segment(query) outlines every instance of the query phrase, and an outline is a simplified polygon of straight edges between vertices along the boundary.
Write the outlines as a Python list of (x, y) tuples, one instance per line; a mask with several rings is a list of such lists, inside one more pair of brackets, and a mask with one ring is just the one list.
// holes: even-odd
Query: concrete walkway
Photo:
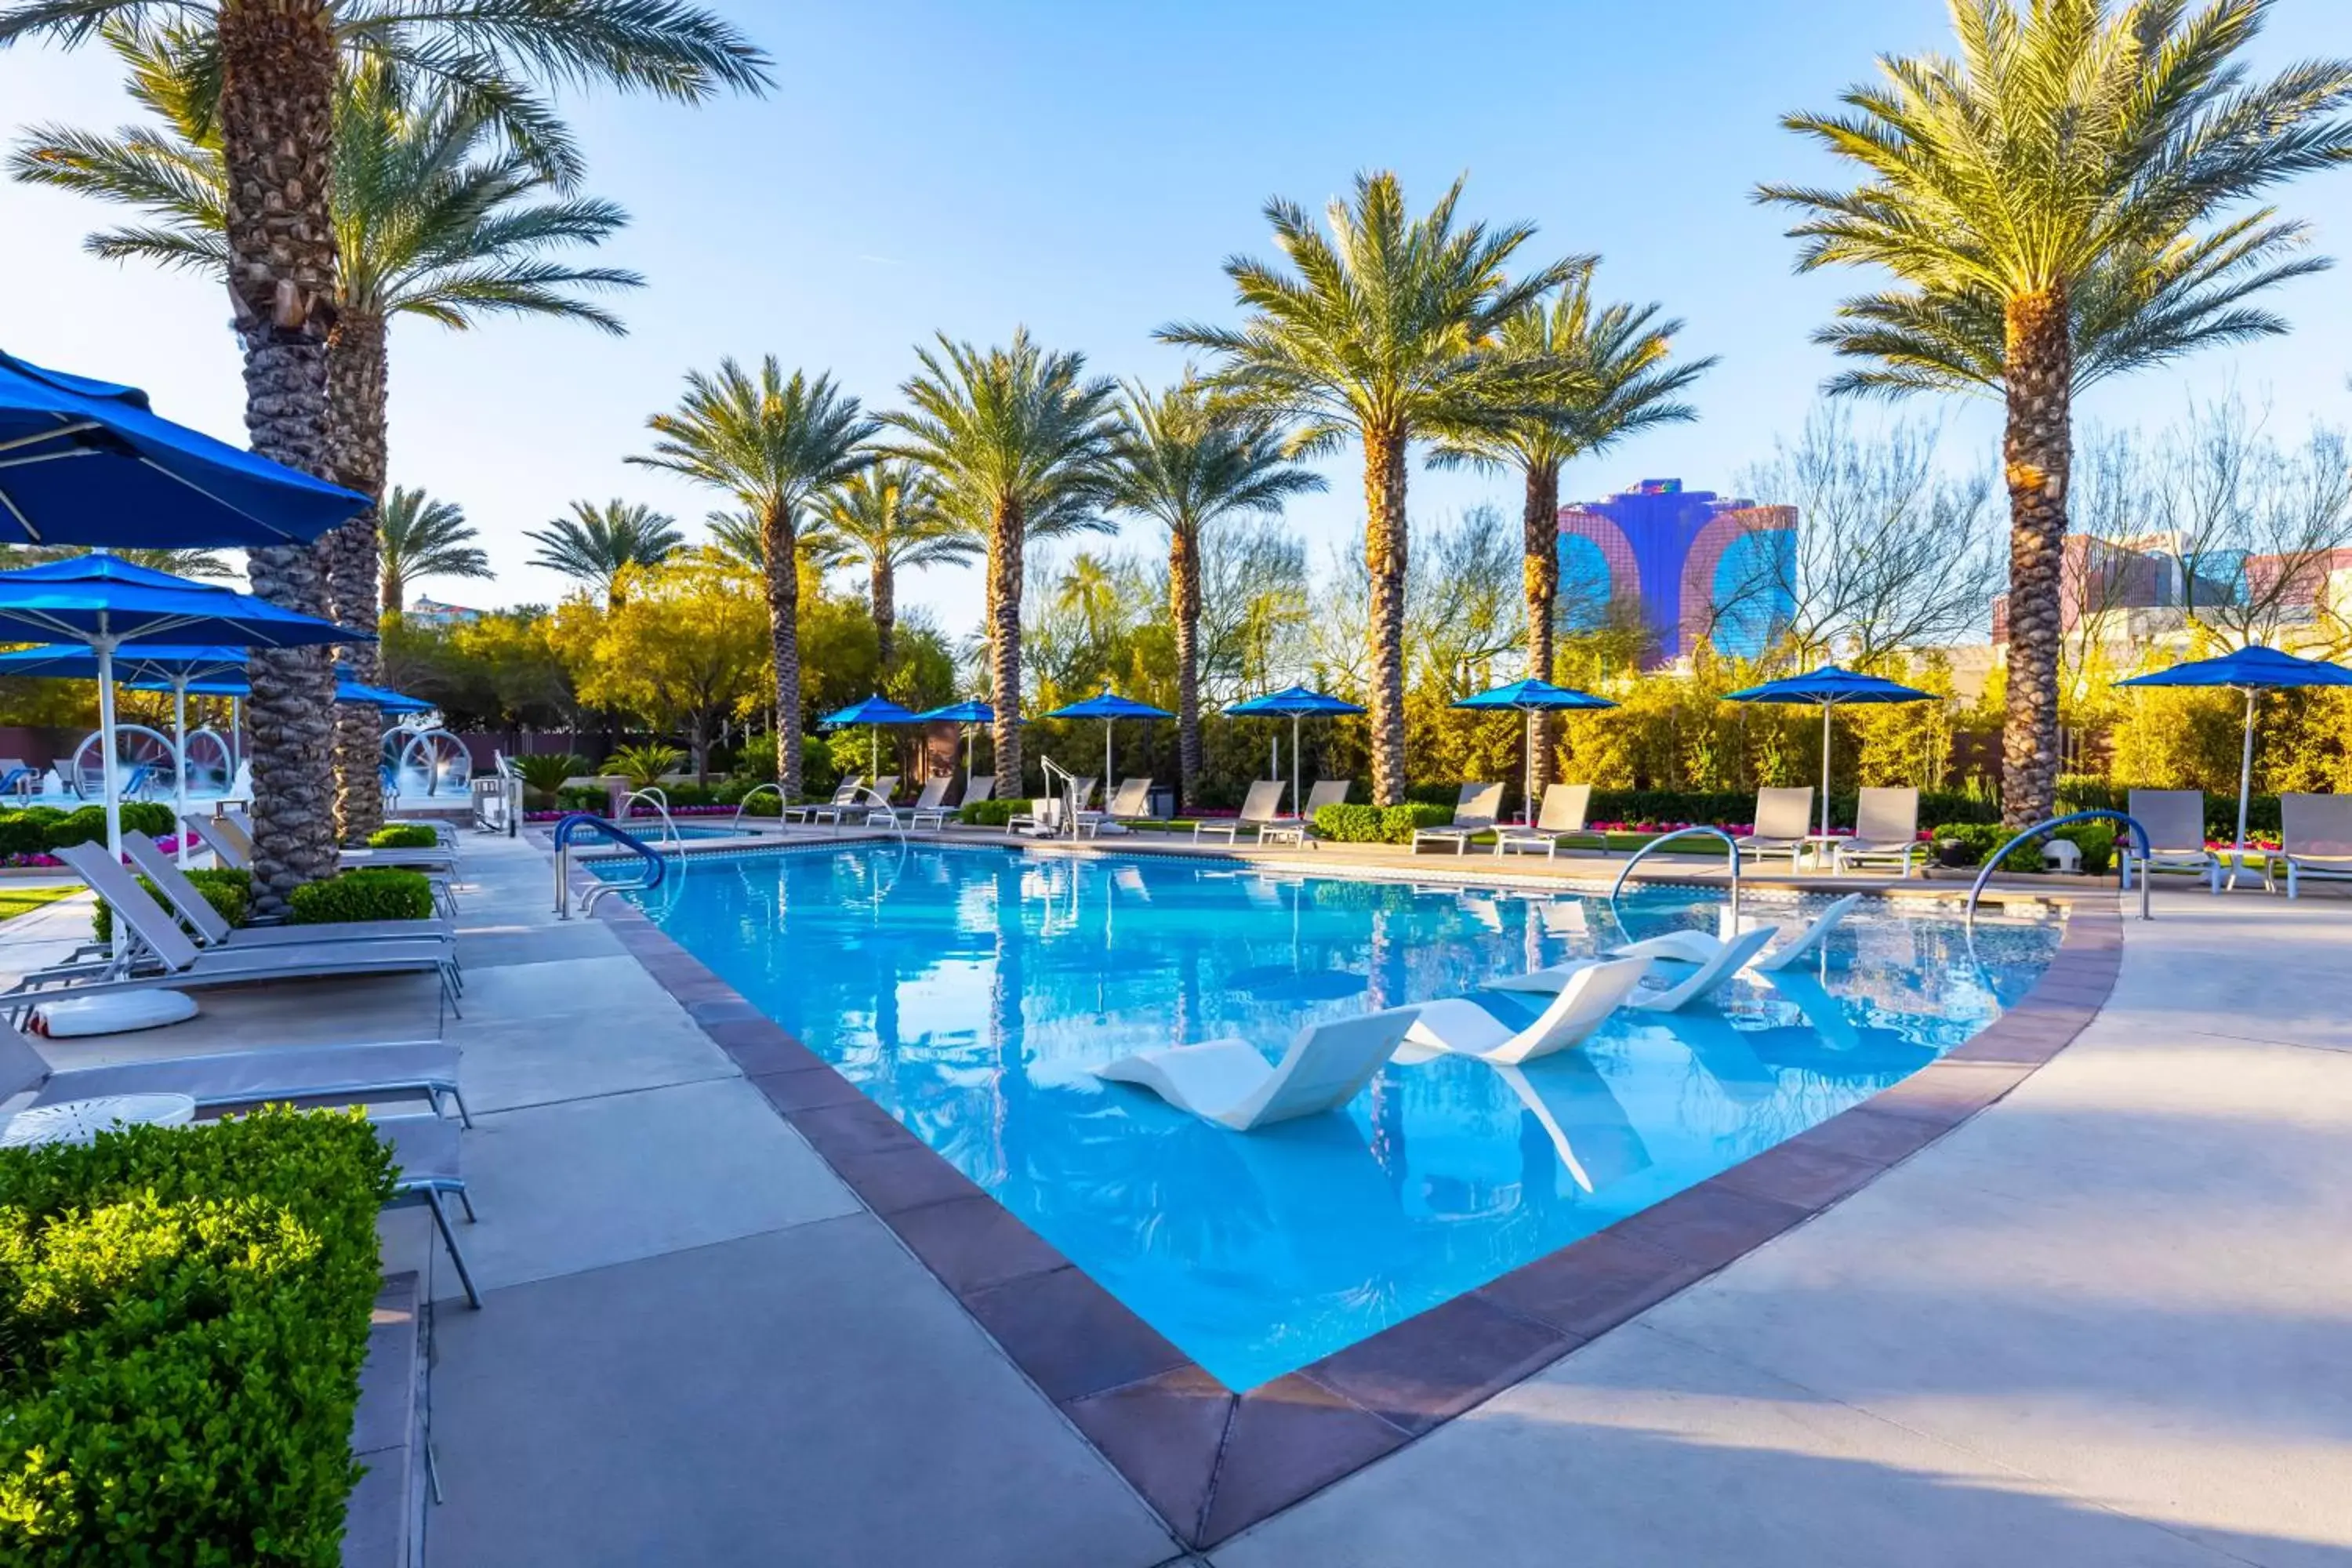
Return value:
[(2352, 1563), (2352, 907), (2336, 900), (2163, 894), (2156, 924), (2126, 923), (2126, 957), (2113, 1001), (2074, 1045), (1991, 1109), (1836, 1207), (1458, 1420), (1213, 1552), (1217, 1568), (1422, 1568), (1423, 1564), (1747, 1565), (2308, 1565)]

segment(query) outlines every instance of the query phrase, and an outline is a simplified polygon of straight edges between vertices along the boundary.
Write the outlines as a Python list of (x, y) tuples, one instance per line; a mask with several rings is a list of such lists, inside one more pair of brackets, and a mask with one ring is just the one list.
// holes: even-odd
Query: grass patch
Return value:
[(80, 889), (77, 884), (46, 887), (0, 887), (0, 923), (9, 921), (69, 896)]

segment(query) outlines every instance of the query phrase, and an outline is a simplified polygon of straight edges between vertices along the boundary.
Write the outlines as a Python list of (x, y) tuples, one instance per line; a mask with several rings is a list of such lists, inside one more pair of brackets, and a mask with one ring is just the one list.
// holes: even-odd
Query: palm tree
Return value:
[(2266, 207), (2225, 221), (2217, 215), (2296, 174), (2352, 160), (2352, 125), (2330, 116), (2352, 98), (2352, 62), (2301, 63), (2265, 81), (2249, 82), (2238, 56), (2257, 36), (2270, 0), (2219, 0), (2191, 16), (2181, 0), (2147, 0), (2116, 11), (2104, 0), (2039, 0), (2021, 16), (2013, 0), (1950, 0), (1960, 56), (1887, 58), (1882, 82), (1849, 89), (1843, 114), (1790, 114), (1782, 123), (1865, 171), (1852, 190), (1765, 184), (1758, 198), (1800, 209), (1801, 268), (1873, 264), (1894, 273), (1900, 288), (1847, 302), (1824, 339), (1843, 353), (1878, 363), (1832, 382), (1838, 390), (1998, 389), (2007, 405), (2003, 458), (2012, 518), (2003, 818), (2020, 826), (2050, 814), (2059, 766), (2060, 586), (2070, 479), (2073, 395), (2087, 380), (2284, 329), (2283, 321), (2242, 301), (2257, 291), (2326, 263), (2291, 256), (2305, 231)]
[(1247, 412), (1221, 413), (1209, 406), (1202, 386), (1190, 378), (1157, 395), (1140, 385), (1127, 388), (1123, 412), (1125, 426), (1114, 458), (1108, 500), (1112, 505), (1153, 518), (1168, 534), (1170, 605), (1176, 641), (1181, 804), (1190, 806), (1202, 763), (1199, 700), (1199, 648), (1202, 534), (1219, 520), (1278, 511), (1291, 496), (1324, 489), (1324, 479), (1300, 468), (1285, 453), (1279, 428), (1265, 416)]
[(950, 513), (974, 526), (986, 540), (988, 636), (993, 748), (1000, 782), (1008, 792), (1020, 788), (1021, 626), (1024, 555), (1033, 517), (1063, 532), (1094, 526), (1106, 481), (1105, 464), (1116, 440), (1115, 386), (1109, 380), (1085, 376), (1083, 354), (1045, 352), (1023, 328), (1006, 347), (983, 350), (940, 335), (937, 351), (917, 349), (921, 370), (901, 388), (911, 408), (883, 416), (901, 436), (882, 452), (920, 464), (938, 477)]
[(672, 518), (641, 503), (629, 503), (616, 498), (602, 505), (576, 500), (571, 503), (571, 517), (552, 520), (543, 530), (525, 530), (524, 536), (541, 547), (529, 563), (587, 584), (604, 595), (608, 607), (617, 607), (624, 600), (619, 580), (627, 567), (656, 565), (686, 544)]
[[(207, 119), (218, 125), (229, 201), (224, 216), (232, 310), (244, 353), (247, 428), (253, 451), (314, 474), (333, 479), (327, 342), (336, 322), (337, 234), (330, 206), (335, 99), (342, 58), (377, 57), (445, 82), (498, 117), (503, 130), (560, 177), (576, 175), (576, 158), (545, 102), (520, 81), (532, 74), (572, 81), (601, 80), (693, 102), (728, 87), (756, 91), (768, 85), (765, 58), (726, 23), (690, 4), (625, 0), (0, 0), (0, 47), (38, 37), (76, 47), (111, 23), (206, 21), (199, 76), (216, 96)], [(336, 864), (330, 735), (334, 708), (331, 660), (325, 649), (257, 650), (248, 664), (257, 854), (253, 875), (257, 913), (281, 914), (294, 887), (333, 874)], [(255, 593), (285, 607), (315, 615), (330, 610), (320, 551), (289, 545), (249, 552), (247, 570)]]
[(861, 447), (880, 426), (824, 374), (812, 380), (797, 370), (787, 380), (774, 356), (767, 356), (755, 381), (730, 357), (711, 375), (691, 372), (677, 413), (652, 415), (646, 425), (658, 437), (650, 455), (629, 457), (627, 461), (679, 474), (730, 494), (757, 523), (773, 657), (779, 785), (790, 798), (800, 792), (802, 733), (797, 511), (816, 495), (849, 478), (874, 460)]
[(1316, 231), (1303, 209), (1277, 197), (1263, 209), (1296, 276), (1244, 257), (1224, 265), (1248, 319), (1239, 330), (1181, 322), (1160, 330), (1160, 340), (1208, 351), (1220, 362), (1210, 384), (1226, 401), (1294, 429), (1286, 448), (1293, 457), (1328, 452), (1351, 436), (1362, 445), (1367, 515), (1366, 558), (1370, 578), (1370, 713), (1373, 791), (1377, 805), (1398, 804), (1404, 794), (1403, 626), (1407, 555), (1407, 456), (1412, 441), (1443, 429), (1458, 440), (1558, 401), (1548, 367), (1498, 353), (1493, 342), (1502, 324), (1569, 279), (1576, 264), (1563, 261), (1510, 279), (1504, 268), (1534, 232), (1531, 225), (1454, 226), (1461, 179), (1420, 219), (1409, 218), (1397, 176), (1386, 171), (1356, 176), (1353, 203), (1335, 200), (1327, 208), (1329, 239)]
[(471, 542), (479, 536), (456, 503), (434, 500), (420, 489), (394, 486), (381, 510), (381, 616), (391, 619), (404, 614), (405, 587), (410, 581), (434, 576), (488, 579), (494, 576), (485, 552)]
[[(362, 61), (346, 70), (335, 111), (334, 199), (339, 259), (336, 324), (329, 342), (329, 391), (335, 471), (342, 483), (381, 500), (385, 484), (389, 322), (408, 314), (464, 331), (487, 313), (534, 314), (580, 320), (617, 334), (623, 325), (580, 291), (639, 286), (633, 271), (561, 265), (544, 253), (567, 245), (596, 245), (627, 221), (612, 204), (551, 195), (551, 180), (499, 139), (491, 119), (443, 87), (421, 90), (381, 61)], [(79, 191), (144, 209), (157, 224), (93, 235), (87, 247), (106, 258), (142, 258), (200, 273), (226, 274), (226, 178), (218, 133), (207, 119), (195, 40), (183, 31), (116, 28), (108, 40), (129, 68), (131, 93), (163, 122), (104, 136), (52, 127), (36, 128), (11, 159), (16, 178)], [(380, 721), (373, 709), (340, 703), (336, 710), (337, 816), (344, 838), (362, 839), (381, 824)], [(371, 510), (325, 539), (329, 613), (347, 625), (368, 625), (378, 613), (379, 515)], [(346, 645), (341, 656), (363, 683), (377, 679), (373, 643)]]
[(871, 610), (877, 631), (878, 666), (886, 676), (895, 663), (896, 575), (902, 569), (965, 563), (984, 552), (979, 537), (943, 507), (930, 477), (910, 463), (884, 461), (854, 476), (822, 500), (813, 520), (812, 544), (820, 564), (862, 566), (867, 574)]
[[(1626, 437), (1662, 425), (1690, 422), (1696, 412), (1677, 396), (1717, 362), (1713, 357), (1668, 364), (1672, 339), (1683, 330), (1679, 320), (1656, 321), (1659, 305), (1594, 304), (1591, 289), (1596, 261), (1581, 260), (1550, 305), (1534, 304), (1503, 322), (1496, 336), (1501, 352), (1564, 375), (1568, 385), (1561, 403), (1439, 445), (1434, 462), (1517, 469), (1523, 479), (1523, 590), (1527, 608), (1528, 676), (1552, 680), (1559, 572), (1559, 475), (1566, 462), (1606, 449)], [(1550, 713), (1538, 713), (1530, 789), (1539, 793), (1550, 777)]]

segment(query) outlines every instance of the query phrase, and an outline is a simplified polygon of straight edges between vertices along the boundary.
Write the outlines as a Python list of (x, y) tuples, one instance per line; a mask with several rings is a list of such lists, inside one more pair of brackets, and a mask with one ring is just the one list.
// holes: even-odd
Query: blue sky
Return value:
[[(1758, 179), (1830, 180), (1836, 174), (1775, 122), (1784, 110), (1824, 107), (1879, 54), (1941, 47), (1942, 0), (1496, 4), (1473, 11), (1406, 4), (1120, 6), (906, 0), (890, 6), (727, 5), (778, 61), (775, 94), (698, 110), (598, 94), (566, 101), (590, 155), (589, 190), (625, 204), (635, 221), (604, 258), (646, 272), (651, 286), (620, 303), (634, 331), (619, 341), (580, 328), (505, 321), (468, 334), (404, 321), (393, 340), (393, 476), (464, 504), (500, 571), (497, 584), (426, 583), (431, 595), (481, 605), (551, 599), (562, 582), (526, 566), (522, 535), (578, 498), (646, 500), (696, 525), (715, 499), (624, 462), (688, 368), (772, 353), (887, 406), (930, 333), (1000, 342), (1019, 323), (1110, 375), (1172, 379), (1183, 360), (1149, 334), (1174, 318), (1233, 319), (1222, 258), (1271, 250), (1259, 208), (1274, 194), (1318, 207), (1363, 167), (1396, 168), (1417, 207), (1466, 170), (1466, 213), (1538, 224), (1538, 252), (1600, 252), (1607, 295), (1659, 302), (1688, 322), (1682, 344), (1723, 362), (1697, 388), (1698, 425), (1654, 434), (1570, 470), (1564, 493), (1593, 496), (1652, 475), (1721, 489), (1801, 422), (1828, 364), (1806, 336), (1864, 275), (1794, 277), (1782, 218), (1747, 199)], [(103, 215), (79, 197), (3, 186), (0, 227), (10, 238), (0, 345), (31, 359), (146, 384), (171, 415), (234, 437), (242, 403), (219, 286), (92, 260), (78, 243)], [(2163, 423), (2190, 400), (2236, 389), (2268, 405), (2280, 427), (2352, 418), (2352, 270), (2337, 270), (2279, 294), (2295, 334), (2095, 392), (2085, 413), (2104, 423)], [(44, 120), (108, 126), (129, 117), (109, 56), (20, 47), (0, 54), (0, 100), (8, 132)], [(2339, 0), (2282, 0), (2257, 65), (2346, 48)], [(2352, 252), (2352, 171), (2290, 186), (2281, 205), (2312, 222), (2323, 253)], [(1359, 526), (1360, 494), (1353, 455), (1331, 463), (1332, 488), (1289, 514), (1316, 552)], [(1988, 404), (1915, 406), (1945, 421), (1947, 458), (1973, 466), (1996, 456), (1999, 420)], [(978, 618), (977, 573), (929, 572), (899, 591), (960, 632)], [(1517, 496), (1509, 479), (1416, 475), (1417, 516)]]

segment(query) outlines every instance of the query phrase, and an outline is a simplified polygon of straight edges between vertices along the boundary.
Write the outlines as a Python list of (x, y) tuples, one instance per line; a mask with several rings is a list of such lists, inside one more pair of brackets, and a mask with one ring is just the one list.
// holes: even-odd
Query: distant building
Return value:
[[(2074, 533), (2063, 540), (2060, 575), (2061, 634), (2070, 637), (2087, 631), (2096, 639), (2124, 647), (2179, 637), (2187, 631), (2188, 611), (2194, 605), (2258, 605), (2275, 607), (2277, 620), (2286, 626), (2319, 619), (2325, 612), (2352, 610), (2352, 550), (2339, 549), (2294, 554), (2211, 554), (2192, 581), (2176, 541), (2162, 534), (2108, 540)], [(2009, 595), (1996, 595), (1991, 606), (1991, 639), (2005, 646), (2009, 636)]]
[(1762, 652), (1793, 616), (1797, 509), (1683, 489), (1680, 479), (1650, 479), (1600, 501), (1565, 505), (1558, 516), (1564, 631), (1588, 624), (1612, 602), (1636, 603), (1654, 644), (1654, 666), (1688, 657), (1704, 641), (1722, 652), (1752, 658)]
[(441, 628), (473, 623), (481, 620), (484, 611), (439, 602), (425, 597), (420, 597), (403, 610), (404, 617), (409, 624)]

